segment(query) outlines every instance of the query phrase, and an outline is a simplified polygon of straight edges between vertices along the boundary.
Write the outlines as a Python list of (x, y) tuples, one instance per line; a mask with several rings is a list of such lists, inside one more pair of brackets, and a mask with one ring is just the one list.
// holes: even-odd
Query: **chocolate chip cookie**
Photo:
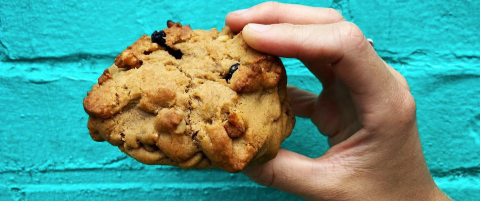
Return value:
[(209, 168), (220, 168), (229, 172), (240, 172), (246, 165), (263, 163), (275, 157), (282, 141), (290, 135), (295, 122), (286, 88), (287, 79), (284, 66), (278, 57), (264, 54), (251, 49), (244, 41), (241, 33), (235, 34), (226, 26), (220, 33), (217, 29), (206, 30), (193, 30), (189, 27), (169, 21), (165, 30), (154, 32), (151, 37), (144, 35), (116, 57), (115, 64), (106, 69), (83, 101), (85, 111), (89, 114), (88, 128), (94, 141), (107, 141), (128, 155), (145, 164), (158, 164), (200, 169)]

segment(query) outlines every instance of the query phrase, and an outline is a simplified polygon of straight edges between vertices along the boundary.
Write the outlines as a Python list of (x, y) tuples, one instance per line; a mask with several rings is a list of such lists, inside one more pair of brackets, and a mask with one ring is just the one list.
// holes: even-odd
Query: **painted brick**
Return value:
[[(257, 185), (241, 174), (231, 174), (216, 170), (196, 171), (171, 167), (143, 165), (121, 153), (118, 149), (107, 144), (91, 141), (86, 128), (87, 116), (83, 111), (82, 100), (104, 68), (110, 65), (119, 52), (142, 35), (163, 27), (168, 18), (203, 29), (222, 28), (224, 17), (229, 11), (252, 6), (260, 2), (251, 0), (238, 2), (230, 0), (158, 2), (154, 1), (60, 1), (32, 0), (10, 1), (0, 0), (0, 103), (0, 200), (107, 200), (122, 199), (169, 200), (298, 200), (295, 196)], [(301, 0), (284, 2), (337, 8), (348, 19), (358, 24), (367, 36), (374, 39), (375, 47), (380, 55), (407, 78), (417, 103), (417, 115), (421, 138), (428, 165), (438, 185), (455, 200), (478, 200), (480, 193), (480, 33), (478, 27), (480, 2), (475, 0), (426, 2), (410, 1), (373, 1), (339, 0), (331, 1)], [(307, 119), (297, 118), (298, 122), (291, 136), (281, 146), (314, 158), (329, 149), (325, 139)], [(322, 91), (319, 82), (295, 59), (283, 59), (289, 75), (289, 83), (316, 93)]]

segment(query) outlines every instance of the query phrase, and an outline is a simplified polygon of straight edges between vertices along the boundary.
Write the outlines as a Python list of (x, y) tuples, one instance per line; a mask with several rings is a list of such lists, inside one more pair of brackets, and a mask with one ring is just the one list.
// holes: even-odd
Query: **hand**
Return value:
[(435, 184), (428, 170), (422, 151), (416, 121), (416, 106), (405, 78), (381, 59), (356, 25), (346, 21), (335, 9), (325, 8), (317, 8), (268, 2), (245, 10), (229, 13), (226, 18), (226, 23), (233, 31), (241, 32), (247, 44), (256, 50), (274, 55), (299, 59), (319, 79), (323, 86), (323, 91), (318, 95), (290, 86), (289, 91), (292, 101), (293, 111), (297, 116), (310, 118), (322, 134), (328, 136), (328, 141), (331, 147), (323, 156), (313, 159), (281, 148), (276, 158), (263, 165), (248, 168), (243, 172), (259, 184), (273, 187), (311, 200), (411, 200), (448, 199)]

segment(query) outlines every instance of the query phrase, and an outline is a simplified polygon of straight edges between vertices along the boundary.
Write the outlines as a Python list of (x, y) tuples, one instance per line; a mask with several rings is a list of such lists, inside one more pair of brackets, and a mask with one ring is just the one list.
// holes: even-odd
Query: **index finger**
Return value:
[(330, 8), (313, 7), (291, 4), (286, 4), (275, 2), (266, 2), (247, 9), (240, 10), (229, 13), (226, 17), (226, 25), (236, 32), (240, 32), (243, 28), (243, 27), (249, 23), (268, 24), (288, 23), (295, 24), (325, 24), (339, 22), (345, 20), (341, 14), (334, 9)]

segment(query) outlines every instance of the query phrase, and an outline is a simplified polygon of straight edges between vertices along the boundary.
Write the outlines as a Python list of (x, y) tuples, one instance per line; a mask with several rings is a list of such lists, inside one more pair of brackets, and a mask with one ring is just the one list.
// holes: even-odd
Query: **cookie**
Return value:
[(263, 163), (275, 157), (282, 141), (291, 134), (295, 122), (286, 88), (287, 79), (284, 66), (278, 57), (264, 54), (251, 49), (244, 41), (241, 33), (235, 34), (226, 26), (220, 33), (217, 29), (205, 30), (193, 30), (189, 27), (169, 21), (165, 30), (154, 32), (151, 37), (144, 35), (116, 57), (114, 65), (105, 70), (83, 101), (84, 108), (89, 116), (88, 127), (92, 139), (96, 141), (107, 141), (120, 149), (124, 153), (145, 164), (157, 164), (199, 169), (212, 168), (220, 168), (229, 172), (238, 172), (248, 165)]

